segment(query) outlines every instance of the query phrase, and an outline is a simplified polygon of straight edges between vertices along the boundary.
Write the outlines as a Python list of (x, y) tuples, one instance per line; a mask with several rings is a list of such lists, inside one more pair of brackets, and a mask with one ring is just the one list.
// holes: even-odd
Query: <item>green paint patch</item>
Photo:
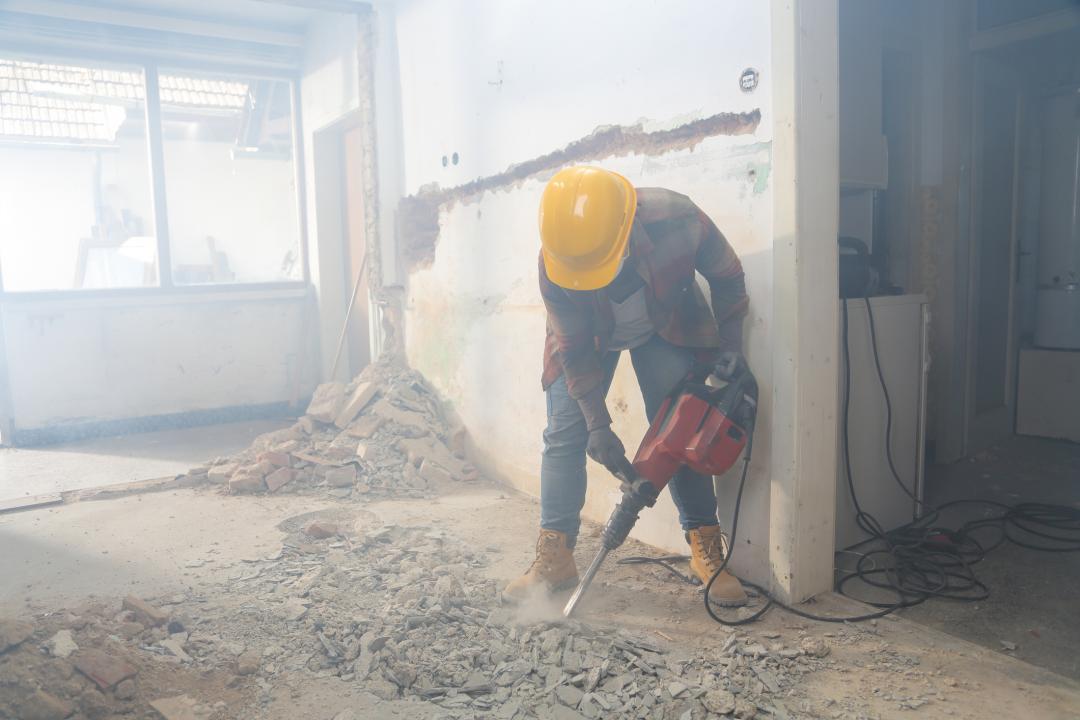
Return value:
[[(728, 155), (732, 166), (727, 176), (739, 181), (748, 182), (754, 195), (762, 194), (768, 189), (772, 166), (772, 142), (761, 142), (732, 147)], [(746, 158), (745, 164), (737, 164), (737, 160)]]

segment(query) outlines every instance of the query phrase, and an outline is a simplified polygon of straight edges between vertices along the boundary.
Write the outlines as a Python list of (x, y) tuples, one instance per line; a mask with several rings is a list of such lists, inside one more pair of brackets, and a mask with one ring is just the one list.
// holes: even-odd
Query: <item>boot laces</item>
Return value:
[(723, 561), (724, 553), (724, 539), (722, 533), (717, 532), (710, 534), (699, 533), (696, 538), (696, 543), (700, 557), (702, 557), (709, 572), (714, 572), (720, 566)]
[(552, 570), (554, 566), (554, 558), (558, 549), (558, 537), (554, 535), (549, 535), (545, 533), (541, 535), (537, 542), (535, 558), (530, 566), (529, 571), (536, 569), (542, 572)]

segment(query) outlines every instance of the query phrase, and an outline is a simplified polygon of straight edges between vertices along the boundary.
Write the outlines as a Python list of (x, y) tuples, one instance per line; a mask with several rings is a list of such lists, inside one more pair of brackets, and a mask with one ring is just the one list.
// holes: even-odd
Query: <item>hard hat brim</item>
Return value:
[(610, 255), (598, 266), (586, 270), (569, 267), (557, 257), (542, 247), (545, 268), (548, 278), (558, 286), (571, 290), (588, 291), (600, 289), (610, 284), (617, 275), (621, 263), (626, 253), (637, 205), (635, 188), (626, 178), (616, 173), (612, 173), (624, 184), (626, 189), (626, 204), (623, 223), (617, 234)]

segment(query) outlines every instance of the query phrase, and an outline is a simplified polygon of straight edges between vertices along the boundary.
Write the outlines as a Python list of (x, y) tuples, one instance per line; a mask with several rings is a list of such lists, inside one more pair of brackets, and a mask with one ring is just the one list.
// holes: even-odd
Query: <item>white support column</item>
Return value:
[(773, 421), (771, 442), (770, 557), (773, 590), (788, 601), (800, 601), (832, 588), (837, 464), (838, 336), (838, 101), (837, 0), (771, 0), (772, 40), (774, 222)]

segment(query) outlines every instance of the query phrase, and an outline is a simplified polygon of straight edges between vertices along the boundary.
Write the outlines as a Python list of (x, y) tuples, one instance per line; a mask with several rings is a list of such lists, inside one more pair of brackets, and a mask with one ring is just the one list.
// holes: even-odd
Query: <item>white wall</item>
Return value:
[[(711, 216), (743, 258), (752, 304), (746, 326), (749, 358), (763, 389), (755, 463), (741, 518), (738, 570), (765, 580), (768, 554), (768, 476), (771, 369), (769, 335), (772, 312), (770, 43), (768, 3), (644, 2), (610, 3), (411, 0), (398, 6), (396, 29), (400, 58), (405, 185), (410, 194), (431, 183), (450, 187), (506, 170), (509, 166), (558, 149), (604, 125), (643, 123), (646, 130), (668, 129), (715, 113), (760, 110), (763, 118), (753, 134), (709, 137), (693, 148), (652, 155), (632, 154), (595, 161), (628, 176), (635, 184), (664, 186), (687, 194)], [(540, 378), (545, 316), (537, 287), (536, 204), (549, 171), (442, 208), (434, 264), (409, 276), (406, 335), (409, 360), (448, 396), (467, 425), (476, 451), (489, 471), (536, 495), (545, 407)], [(625, 358), (609, 399), (617, 431), (630, 446), (636, 444), (647, 425), (633, 373)], [(684, 551), (686, 546), (667, 495), (656, 508), (645, 513), (634, 534), (658, 546)], [(617, 482), (593, 465), (586, 514), (597, 521), (607, 517), (617, 495)], [(761, 71), (761, 84), (753, 94), (740, 91), (738, 77), (749, 66)], [(725, 478), (720, 520), (728, 523), (735, 478)], [(441, 157), (459, 153), (460, 164), (442, 168)]]
[(17, 430), (289, 401), (310, 391), (313, 365), (305, 336), (306, 290), (287, 293), (221, 293), (204, 296), (77, 299), (73, 300), (21, 300), (5, 302), (2, 310), (13, 413)]

